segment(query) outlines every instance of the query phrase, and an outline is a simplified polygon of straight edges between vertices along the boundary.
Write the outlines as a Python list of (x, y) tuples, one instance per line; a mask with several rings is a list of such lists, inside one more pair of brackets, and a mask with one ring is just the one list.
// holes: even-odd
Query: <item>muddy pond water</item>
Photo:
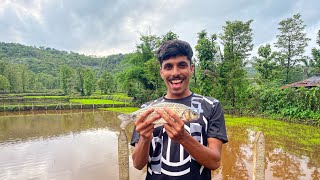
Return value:
[[(35, 111), (10, 113), (6, 112), (0, 113), (0, 180), (15, 179), (22, 180), (33, 179), (82, 180), (93, 179), (98, 180), (111, 179), (119, 179), (118, 149), (119, 121), (116, 116), (120, 113), (105, 111), (74, 111)], [(285, 131), (291, 134), (282, 132), (266, 123), (263, 128), (241, 123), (237, 125), (228, 123), (233, 118), (226, 117), (229, 142), (224, 145), (221, 167), (212, 173), (212, 179), (252, 179), (253, 145), (254, 136), (259, 128), (264, 131), (266, 142), (266, 164), (265, 175), (266, 179), (320, 179), (320, 146), (319, 141), (312, 141), (304, 140), (303, 134), (298, 132), (312, 132), (316, 138), (320, 136), (319, 128), (310, 126), (298, 125), (287, 126)], [(129, 165), (130, 179), (145, 179), (145, 170), (139, 171), (134, 168), (130, 156)], [(133, 127), (129, 127), (126, 132), (129, 140), (130, 140)]]

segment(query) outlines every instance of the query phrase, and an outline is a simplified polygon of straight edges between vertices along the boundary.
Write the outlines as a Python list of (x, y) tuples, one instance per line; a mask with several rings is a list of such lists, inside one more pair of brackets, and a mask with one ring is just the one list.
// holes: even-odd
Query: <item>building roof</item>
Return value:
[(281, 89), (283, 89), (289, 87), (306, 87), (310, 88), (311, 87), (315, 87), (320, 86), (320, 76), (315, 76), (311, 77), (305, 80), (289, 84), (282, 86)]

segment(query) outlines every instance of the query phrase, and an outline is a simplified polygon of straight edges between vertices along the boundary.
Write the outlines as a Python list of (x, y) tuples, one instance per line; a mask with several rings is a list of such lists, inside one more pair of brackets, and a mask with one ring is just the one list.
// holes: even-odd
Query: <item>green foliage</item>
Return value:
[[(312, 48), (312, 58), (310, 60), (310, 64), (309, 62), (311, 69), (311, 75), (316, 75), (320, 76), (320, 49), (316, 49), (317, 48)], [(317, 43), (319, 47), (320, 48), (320, 30), (318, 30), (317, 39)]]
[(259, 47), (258, 52), (259, 57), (254, 57), (252, 58), (253, 62), (254, 63), (252, 63), (254, 67), (259, 74), (259, 84), (270, 82), (281, 79), (281, 67), (277, 64), (276, 59), (277, 54), (276, 52), (272, 52), (271, 49), (270, 44), (266, 44), (264, 47), (263, 45)]
[(3, 92), (8, 92), (10, 88), (10, 84), (8, 80), (5, 76), (1, 75), (0, 76), (0, 91)]
[(161, 44), (167, 41), (177, 39), (179, 38), (179, 36), (170, 30), (170, 31), (166, 33), (166, 34), (161, 37), (160, 44)]
[(244, 69), (246, 62), (245, 61), (253, 47), (252, 40), (252, 30), (250, 27), (252, 20), (246, 21), (248, 22), (236, 21), (232, 22), (228, 21), (226, 22), (226, 26), (223, 26), (224, 33), (220, 35), (220, 37), (224, 46), (224, 52), (220, 68), (220, 82), (223, 88), (223, 97), (227, 102), (227, 106), (231, 105), (233, 109), (240, 106), (238, 104), (242, 104), (242, 100), (245, 99), (246, 94), (243, 92), (247, 92), (248, 84), (246, 77), (246, 73)]
[(119, 101), (110, 100), (104, 99), (70, 99), (69, 101), (73, 103), (91, 104), (125, 104), (125, 102)]
[(197, 56), (199, 60), (199, 67), (200, 72), (199, 76), (200, 82), (200, 92), (202, 95), (209, 96), (213, 94), (213, 91), (214, 87), (218, 81), (218, 63), (215, 55), (217, 52), (217, 48), (215, 40), (216, 40), (216, 35), (214, 34), (209, 37), (208, 36), (206, 31), (202, 29), (202, 31), (198, 33), (198, 42), (195, 48), (198, 51)]
[(84, 85), (83, 83), (85, 95), (88, 96), (92, 95), (92, 93), (93, 93), (95, 89), (96, 79), (94, 71), (91, 69), (85, 69), (84, 72)]
[(140, 109), (141, 108), (129, 107), (123, 107), (119, 108), (100, 108), (101, 110), (105, 110), (117, 112), (128, 114), (129, 114)]
[[(319, 146), (320, 142), (320, 133), (318, 127), (306, 126), (308, 125), (295, 124), (269, 119), (268, 120), (259, 118), (241, 117), (233, 117), (226, 115), (226, 125), (229, 127), (236, 128), (240, 126), (246, 128), (244, 129), (249, 129), (253, 127), (258, 128), (259, 130), (264, 132), (266, 136), (270, 136), (270, 138), (276, 139), (286, 137), (290, 141), (296, 144), (304, 145), (309, 148), (315, 150), (315, 146)], [(278, 142), (281, 143), (283, 142)]]
[(306, 25), (303, 24), (303, 21), (300, 14), (294, 14), (293, 17), (283, 20), (279, 23), (280, 27), (277, 29), (280, 31), (280, 35), (277, 35), (277, 41), (275, 44), (276, 47), (280, 49), (280, 52), (283, 58), (283, 62), (280, 64), (282, 64), (285, 71), (286, 77), (286, 83), (290, 83), (289, 74), (290, 72), (293, 68), (299, 61), (305, 50), (304, 50), (310, 40), (309, 38), (306, 38), (306, 33), (304, 33), (304, 29)]
[(102, 75), (101, 76), (98, 81), (98, 85), (100, 89), (104, 94), (111, 93), (115, 92), (116, 86), (116, 82), (115, 82), (113, 77), (110, 72), (109, 74), (107, 71), (103, 71)]
[(67, 96), (23, 96), (23, 98), (28, 99), (65, 99), (69, 97)]
[(281, 90), (277, 88), (269, 88), (265, 87), (265, 89), (260, 89), (259, 98), (260, 98), (259, 109), (259, 113), (264, 113), (268, 115), (280, 115), (281, 117), (285, 117), (292, 120), (297, 119), (303, 119), (309, 123), (313, 123), (317, 124), (320, 117), (320, 87), (310, 89), (304, 88), (294, 89), (296, 88), (288, 88)]
[(64, 66), (61, 66), (60, 71), (60, 85), (63, 90), (65, 94), (66, 95), (70, 94), (73, 87), (72, 81), (73, 73), (73, 69), (70, 67), (66, 65), (62, 65)]

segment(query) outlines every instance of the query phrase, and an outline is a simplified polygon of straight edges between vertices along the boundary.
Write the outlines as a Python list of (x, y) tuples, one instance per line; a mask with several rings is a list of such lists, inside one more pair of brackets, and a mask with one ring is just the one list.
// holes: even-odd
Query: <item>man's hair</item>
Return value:
[(160, 64), (161, 66), (164, 60), (167, 60), (173, 57), (182, 56), (186, 56), (187, 58), (190, 62), (190, 64), (192, 63), (192, 59), (193, 53), (192, 49), (189, 43), (186, 42), (181, 40), (171, 40), (164, 42), (160, 47), (157, 52), (157, 57)]

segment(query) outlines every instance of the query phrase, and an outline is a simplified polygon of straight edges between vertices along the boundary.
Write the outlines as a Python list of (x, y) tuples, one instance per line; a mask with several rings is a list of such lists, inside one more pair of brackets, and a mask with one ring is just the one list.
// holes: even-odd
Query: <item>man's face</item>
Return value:
[(164, 60), (161, 66), (160, 73), (161, 76), (165, 83), (167, 87), (167, 91), (166, 98), (175, 99), (177, 99), (189, 96), (192, 93), (189, 89), (189, 81), (193, 73), (194, 67), (187, 58), (186, 56), (176, 56), (178, 57), (173, 57), (167, 60)]

